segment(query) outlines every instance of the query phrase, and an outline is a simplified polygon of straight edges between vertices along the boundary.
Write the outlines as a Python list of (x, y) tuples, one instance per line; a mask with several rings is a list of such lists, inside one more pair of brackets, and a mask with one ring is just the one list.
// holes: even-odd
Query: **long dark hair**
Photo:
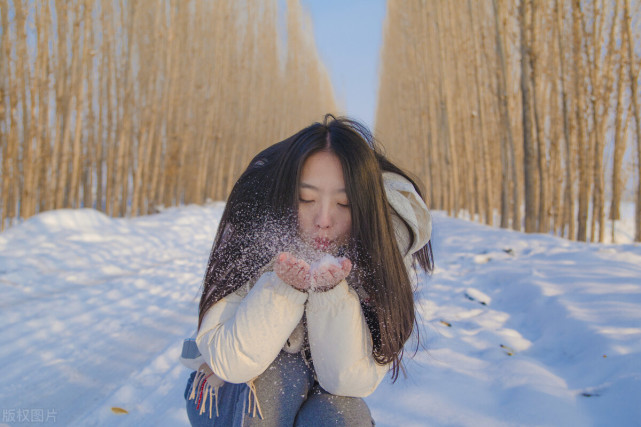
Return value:
[[(360, 301), (374, 343), (373, 356), (379, 364), (392, 363), (392, 379), (396, 379), (400, 370), (404, 344), (412, 333), (416, 322), (414, 300), (410, 280), (395, 238), (391, 217), (392, 209), (385, 195), (382, 176), (383, 171), (395, 172), (407, 178), (421, 195), (420, 189), (411, 178), (381, 153), (368, 129), (354, 120), (326, 115), (323, 123), (315, 123), (292, 136), (264, 150), (255, 157), (232, 189), (222, 216), (210, 256), (199, 307), (199, 327), (206, 312), (211, 306), (249, 281), (256, 279), (262, 268), (278, 254), (290, 246), (297, 233), (298, 184), (305, 160), (316, 152), (328, 150), (336, 154), (342, 165), (347, 195), (351, 207), (352, 225), (348, 252), (355, 267), (349, 279), (357, 281), (369, 296), (368, 301)], [(414, 255), (415, 262), (429, 272), (434, 267), (429, 243)]]

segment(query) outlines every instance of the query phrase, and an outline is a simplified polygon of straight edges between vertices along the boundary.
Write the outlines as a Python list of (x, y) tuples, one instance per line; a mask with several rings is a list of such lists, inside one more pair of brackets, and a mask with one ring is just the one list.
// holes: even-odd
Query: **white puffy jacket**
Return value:
[[(205, 314), (196, 338), (196, 343), (205, 362), (218, 377), (230, 383), (249, 382), (263, 372), (275, 359), (282, 349), (302, 343), (301, 320), (305, 311), (308, 338), (316, 375), (321, 386), (330, 393), (343, 396), (362, 397), (372, 394), (390, 368), (376, 363), (372, 354), (372, 338), (361, 309), (358, 294), (344, 280), (331, 290), (319, 293), (303, 293), (286, 284), (274, 272), (265, 272), (251, 288), (245, 286), (216, 303)], [(397, 214), (403, 217), (410, 226), (415, 237), (410, 247), (410, 233), (400, 219), (394, 216), (394, 226), (398, 243), (407, 267), (411, 267), (411, 255), (427, 243), (431, 233), (431, 218), (426, 206), (409, 181), (397, 174), (383, 173), (387, 198)]]

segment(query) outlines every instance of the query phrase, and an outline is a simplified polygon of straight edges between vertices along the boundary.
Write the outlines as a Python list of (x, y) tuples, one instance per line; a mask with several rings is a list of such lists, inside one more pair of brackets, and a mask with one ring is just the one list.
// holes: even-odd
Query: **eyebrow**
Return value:
[[(301, 182), (300, 185), (301, 189), (302, 188), (310, 189), (316, 191), (321, 191), (317, 187), (307, 183)], [(335, 191), (335, 193), (346, 193), (346, 189), (344, 188)]]

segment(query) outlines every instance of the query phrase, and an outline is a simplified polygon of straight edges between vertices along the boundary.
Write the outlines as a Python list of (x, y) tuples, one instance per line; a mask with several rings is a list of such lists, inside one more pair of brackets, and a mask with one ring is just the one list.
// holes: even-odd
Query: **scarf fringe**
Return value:
[[(248, 400), (247, 412), (252, 413), (252, 417), (256, 417), (257, 411), (260, 419), (263, 419), (263, 415), (258, 401), (256, 387), (254, 383), (256, 377), (247, 383), (248, 387), (249, 387)], [(251, 398), (253, 394), (253, 399)], [(251, 404), (253, 400), (253, 405)]]
[[(202, 416), (207, 410), (207, 403), (209, 403), (209, 408), (208, 415), (210, 419), (213, 418), (213, 408), (215, 405), (216, 413), (216, 417), (219, 417), (218, 398), (218, 391), (223, 382), (213, 374), (211, 370), (206, 364), (202, 364), (197, 371), (191, 388), (191, 392), (188, 399), (196, 401), (196, 408)], [(246, 383), (249, 388), (248, 397), (247, 413), (254, 417), (258, 416), (263, 419), (262, 409), (258, 400), (256, 387), (254, 383), (255, 378)], [(209, 381), (210, 378), (215, 381)]]
[(218, 391), (221, 385), (217, 383), (214, 386), (208, 379), (214, 375), (210, 368), (204, 363), (197, 371), (192, 385), (191, 392), (189, 396), (189, 400), (196, 400), (196, 409), (199, 410), (199, 416), (206, 412), (207, 402), (209, 399), (209, 409), (208, 413), (210, 420), (213, 416), (212, 409), (214, 405), (216, 409), (216, 417), (219, 417), (218, 402)]

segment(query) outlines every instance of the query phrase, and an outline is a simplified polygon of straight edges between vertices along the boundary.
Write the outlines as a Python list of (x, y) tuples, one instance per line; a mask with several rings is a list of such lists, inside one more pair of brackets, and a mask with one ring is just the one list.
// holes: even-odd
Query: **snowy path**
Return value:
[[(135, 418), (175, 425), (186, 422), (178, 383), (185, 383), (186, 370), (176, 363), (182, 337), (189, 335), (194, 327), (198, 291), (202, 272), (221, 211), (220, 204), (218, 208), (184, 208), (165, 214), (130, 220), (114, 220), (92, 210), (60, 211), (42, 214), (0, 235), (0, 268), (2, 272), (2, 340), (0, 376), (2, 383), (0, 401), (4, 410), (17, 409), (43, 408), (55, 411), (57, 422), (63, 425), (102, 425), (122, 422), (128, 425)], [(131, 410), (131, 416), (116, 416), (111, 410), (112, 405)]]
[[(500, 425), (636, 425), (641, 417), (641, 245), (593, 245), (571, 242), (545, 235), (529, 235), (491, 228), (435, 214), (434, 246), (437, 270), (431, 278), (420, 276), (421, 330), (426, 349), (421, 349), (407, 365), (409, 377), (392, 385), (387, 379), (367, 401), (379, 426)], [(187, 425), (182, 395), (188, 371), (177, 362), (182, 340), (195, 326), (199, 285), (222, 207), (221, 203), (206, 207), (189, 206), (138, 219), (112, 219), (92, 210), (63, 210), (41, 214), (0, 235), (0, 393), (1, 425), (40, 424), (38, 416), (60, 425)], [(117, 416), (111, 407), (122, 407), (130, 413)]]

